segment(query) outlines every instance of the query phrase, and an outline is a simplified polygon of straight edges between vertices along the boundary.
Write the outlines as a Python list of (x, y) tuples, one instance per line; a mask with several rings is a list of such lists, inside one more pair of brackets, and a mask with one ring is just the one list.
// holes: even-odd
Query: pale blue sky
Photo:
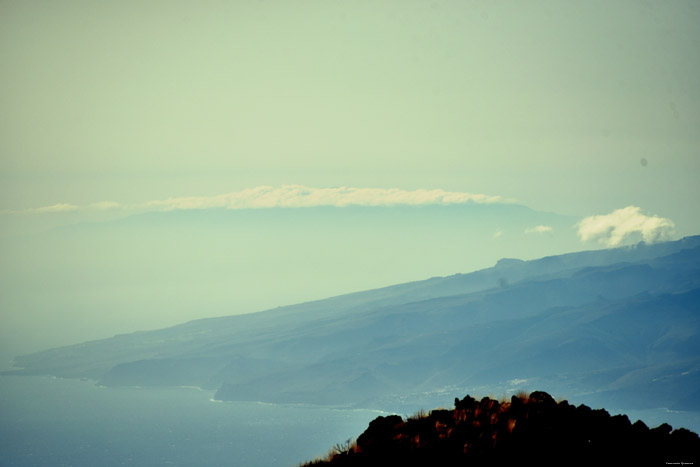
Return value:
[[(696, 1), (315, 1), (0, 1), (0, 336), (0, 351), (26, 351), (216, 315), (236, 313), (491, 266), (502, 256), (529, 258), (578, 250), (700, 234), (700, 4)], [(321, 206), (310, 210), (207, 212), (203, 209), (265, 206)], [(454, 204), (469, 200), (515, 200), (540, 212), (504, 205)], [(191, 207), (203, 211), (150, 214), (114, 221), (119, 216)], [(39, 233), (50, 226), (113, 219)], [(405, 204), (445, 204), (413, 210)], [(346, 204), (384, 208), (337, 209)]]
[(700, 4), (693, 1), (540, 2), (288, 1), (180, 2), (4, 1), (0, 3), (0, 178), (2, 188), (0, 209), (25, 209), (60, 203), (84, 204), (105, 201), (140, 203), (169, 197), (214, 195), (264, 185), (301, 184), (314, 187), (345, 186), (416, 189), (431, 188), (513, 197), (532, 207), (581, 216), (606, 213), (632, 204), (674, 220), (683, 233), (698, 232), (700, 101)]

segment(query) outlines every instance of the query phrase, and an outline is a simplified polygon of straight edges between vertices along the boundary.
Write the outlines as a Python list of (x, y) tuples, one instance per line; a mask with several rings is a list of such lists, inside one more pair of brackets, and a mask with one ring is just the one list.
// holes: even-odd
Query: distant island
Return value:
[(626, 415), (611, 415), (604, 409), (594, 410), (584, 405), (574, 406), (564, 400), (557, 403), (547, 392), (536, 391), (529, 395), (523, 394), (514, 395), (509, 401), (485, 397), (479, 401), (467, 395), (463, 400), (455, 399), (455, 408), (451, 410), (442, 409), (419, 413), (406, 419), (397, 415), (381, 416), (372, 421), (366, 431), (354, 441), (337, 444), (326, 458), (304, 463), (303, 467), (330, 465), (337, 466), (385, 466), (528, 465), (539, 466), (586, 465), (686, 465), (696, 463), (700, 458), (700, 439), (697, 434), (683, 428), (674, 430), (666, 423), (650, 430), (641, 420), (632, 424)]
[[(387, 412), (410, 413), (421, 407), (435, 407), (457, 394), (511, 394), (523, 390), (541, 389), (592, 406), (624, 411), (653, 409), (700, 414), (700, 320), (697, 313), (700, 302), (700, 235), (676, 241), (566, 254), (527, 261), (501, 260), (493, 267), (465, 274), (434, 278), (248, 314), (197, 320), (165, 329), (134, 333), (18, 356), (8, 374), (87, 378), (109, 387), (162, 387), (195, 386), (212, 391), (214, 400), (302, 404), (380, 409)], [(697, 422), (688, 427), (698, 431)]]

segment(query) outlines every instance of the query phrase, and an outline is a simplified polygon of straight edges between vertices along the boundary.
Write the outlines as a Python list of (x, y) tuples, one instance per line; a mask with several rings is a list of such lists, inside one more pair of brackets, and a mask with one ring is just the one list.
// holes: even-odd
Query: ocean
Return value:
[[(215, 392), (192, 388), (109, 388), (96, 386), (94, 381), (64, 379), (45, 376), (0, 376), (0, 467), (113, 467), (117, 466), (150, 467), (257, 467), (294, 466), (327, 453), (335, 444), (360, 435), (372, 419), (387, 412), (361, 409), (340, 409), (303, 405), (286, 405), (249, 402), (218, 402), (211, 399)], [(696, 412), (676, 412), (663, 409), (630, 411), (610, 410), (611, 414), (625, 412), (633, 423), (639, 418), (652, 428), (666, 421), (675, 428), (684, 427), (700, 432), (700, 414)]]
[(216, 402), (212, 400), (213, 392), (192, 388), (108, 388), (96, 386), (93, 381), (64, 379), (40, 376), (0, 376), (0, 467), (22, 467), (47, 466), (61, 467), (166, 466), (171, 467), (202, 466), (223, 467), (292, 466), (325, 454), (333, 445), (360, 434), (381, 412), (370, 410), (347, 410), (295, 405), (281, 405), (250, 402)]

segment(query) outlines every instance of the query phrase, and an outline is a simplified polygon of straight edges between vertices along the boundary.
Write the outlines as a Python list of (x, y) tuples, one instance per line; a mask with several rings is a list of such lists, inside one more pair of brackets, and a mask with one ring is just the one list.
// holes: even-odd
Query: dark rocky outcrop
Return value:
[(538, 391), (527, 395), (513, 396), (509, 401), (499, 401), (486, 397), (478, 401), (468, 396), (461, 400), (456, 399), (454, 410), (436, 410), (404, 419), (396, 415), (376, 418), (356, 442), (339, 445), (326, 459), (314, 461), (303, 465), (373, 466), (406, 465), (426, 466), (481, 465), (671, 465), (677, 463), (697, 463), (700, 455), (700, 439), (697, 434), (682, 428), (674, 430), (667, 423), (650, 430), (641, 420), (632, 424), (626, 415), (611, 415), (603, 409), (594, 410), (584, 405), (574, 406), (565, 401), (557, 402), (547, 393)]

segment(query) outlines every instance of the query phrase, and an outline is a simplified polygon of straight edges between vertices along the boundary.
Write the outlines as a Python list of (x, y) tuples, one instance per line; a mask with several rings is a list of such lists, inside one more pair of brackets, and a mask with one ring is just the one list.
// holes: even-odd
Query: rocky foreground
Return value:
[(326, 458), (308, 462), (304, 466), (334, 465), (341, 466), (381, 466), (524, 465), (675, 465), (698, 463), (700, 459), (700, 438), (695, 433), (683, 428), (674, 430), (666, 423), (650, 430), (641, 420), (632, 424), (626, 415), (611, 415), (603, 409), (594, 410), (584, 405), (574, 406), (565, 401), (557, 402), (547, 393), (538, 391), (527, 395), (514, 396), (508, 401), (499, 401), (486, 397), (478, 401), (468, 395), (462, 400), (456, 399), (454, 410), (433, 410), (427, 414), (419, 413), (405, 420), (397, 415), (377, 417), (355, 441), (338, 444)]

